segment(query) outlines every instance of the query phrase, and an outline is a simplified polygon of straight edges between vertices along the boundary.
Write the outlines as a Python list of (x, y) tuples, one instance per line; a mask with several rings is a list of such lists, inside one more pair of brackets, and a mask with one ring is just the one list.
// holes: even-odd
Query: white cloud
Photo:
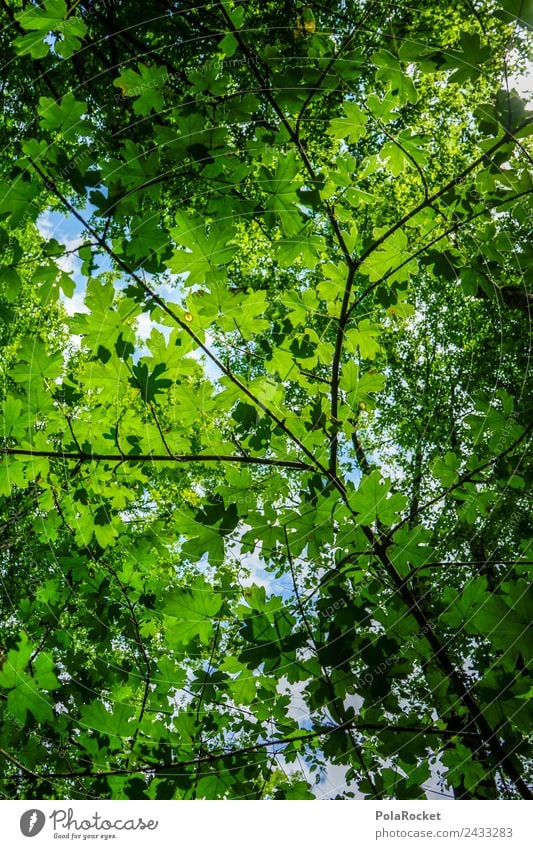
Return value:
[(71, 298), (63, 298), (64, 307), (66, 312), (70, 316), (76, 313), (89, 313), (89, 310), (84, 303), (84, 292), (76, 291)]
[(149, 313), (143, 312), (138, 318), (136, 323), (137, 325), (137, 334), (142, 340), (146, 340), (150, 337), (152, 330), (156, 325), (156, 324), (152, 319)]
[(518, 74), (510, 76), (508, 80), (509, 89), (514, 89), (525, 99), (529, 106), (531, 106), (533, 101), (533, 62), (529, 62), (524, 74)]
[[(78, 249), (83, 242), (82, 233), (71, 236), (67, 236), (62, 230), (61, 222), (56, 222), (49, 212), (45, 212), (38, 217), (37, 222), (37, 227), (41, 235), (45, 239), (55, 239), (63, 245), (67, 251), (74, 251)], [(55, 259), (58, 266), (65, 272), (71, 274), (75, 274), (79, 273), (81, 266), (81, 262), (78, 256), (72, 252)]]

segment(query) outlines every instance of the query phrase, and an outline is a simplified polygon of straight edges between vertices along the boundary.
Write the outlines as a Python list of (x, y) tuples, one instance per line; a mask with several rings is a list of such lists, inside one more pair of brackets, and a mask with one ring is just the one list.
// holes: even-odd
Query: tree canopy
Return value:
[(532, 0), (452, 0), (446, 4), (272, 0), (164, 3), (157, 0), (1, 0), (2, 104), (0, 167), (0, 527), (0, 717), (0, 786), (4, 798), (219, 799), (424, 799), (430, 793), (461, 798), (531, 798), (531, 620), (529, 509), (531, 410), (529, 376), (531, 307), (533, 114), (513, 83), (531, 60)]

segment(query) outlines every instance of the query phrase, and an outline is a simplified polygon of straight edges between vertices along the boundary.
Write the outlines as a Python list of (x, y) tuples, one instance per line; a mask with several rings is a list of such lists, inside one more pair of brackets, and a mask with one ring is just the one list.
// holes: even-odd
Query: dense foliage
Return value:
[(529, 372), (533, 116), (510, 82), (530, 57), (531, 0), (452, 0), (442, 3), (248, 1), (199, 4), (130, 0), (2, 0), (3, 116), (0, 132), (1, 546), (0, 774), (3, 798), (425, 798), (428, 791), (463, 798), (531, 798), (531, 588), (528, 582)]

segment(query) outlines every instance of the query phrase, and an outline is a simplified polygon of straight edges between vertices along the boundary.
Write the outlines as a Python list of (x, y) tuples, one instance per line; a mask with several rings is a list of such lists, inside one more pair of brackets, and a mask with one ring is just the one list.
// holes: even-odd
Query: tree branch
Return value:
[(206, 454), (207, 455), (169, 454), (158, 455), (154, 454), (137, 455), (94, 453), (66, 451), (51, 451), (4, 447), (0, 447), (0, 455), (36, 457), (43, 457), (52, 459), (75, 460), (79, 463), (97, 461), (108, 462), (166, 462), (189, 463), (218, 462), (230, 462), (257, 465), (273, 466), (295, 470), (308, 471), (315, 467), (298, 461), (280, 460), (276, 458), (263, 458), (247, 456)]

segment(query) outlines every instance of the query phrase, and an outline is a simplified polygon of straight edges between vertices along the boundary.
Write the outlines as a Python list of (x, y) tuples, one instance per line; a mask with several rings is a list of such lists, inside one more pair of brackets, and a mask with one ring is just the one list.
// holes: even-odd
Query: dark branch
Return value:
[(231, 462), (256, 465), (274, 466), (291, 469), (308, 471), (314, 468), (310, 465), (299, 461), (283, 460), (275, 458), (263, 458), (246, 456), (209, 454), (203, 455), (167, 454), (153, 454), (137, 455), (93, 453), (66, 451), (49, 451), (17, 448), (1, 447), (0, 454), (15, 456), (44, 457), (52, 459), (74, 460), (78, 462), (90, 462), (94, 461), (113, 462), (166, 462), (189, 463), (216, 462)]

